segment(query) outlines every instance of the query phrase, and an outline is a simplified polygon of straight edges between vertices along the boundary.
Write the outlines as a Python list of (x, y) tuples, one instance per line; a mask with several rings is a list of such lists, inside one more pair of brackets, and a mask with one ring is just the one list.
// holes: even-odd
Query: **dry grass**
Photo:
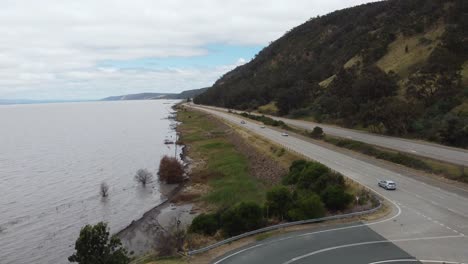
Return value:
[[(376, 65), (386, 72), (393, 71), (403, 78), (408, 77), (417, 66), (423, 64), (428, 58), (432, 51), (440, 41), (439, 38), (445, 31), (445, 27), (443, 24), (439, 24), (431, 30), (423, 34), (419, 34), (408, 37), (401, 35), (398, 36), (396, 40), (389, 45), (387, 54), (378, 61)], [(419, 40), (423, 38), (429, 40), (428, 43), (423, 43)], [(408, 53), (405, 52), (405, 47), (408, 46)]]
[(336, 75), (333, 75), (328, 78), (320, 82), (319, 85), (324, 88), (327, 88), (330, 84), (336, 77)]
[(276, 102), (273, 101), (265, 105), (258, 107), (258, 112), (263, 113), (261, 114), (276, 115), (278, 112), (278, 107), (276, 106)]
[(346, 69), (362, 63), (362, 57), (359, 55), (357, 55), (355, 56), (345, 63), (343, 67)]

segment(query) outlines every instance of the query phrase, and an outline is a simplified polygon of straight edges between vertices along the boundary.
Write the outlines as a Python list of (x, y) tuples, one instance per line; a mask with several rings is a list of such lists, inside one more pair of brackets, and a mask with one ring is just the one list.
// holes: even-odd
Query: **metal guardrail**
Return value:
[(369, 214), (378, 211), (382, 206), (382, 201), (379, 200), (379, 204), (377, 207), (364, 211), (346, 214), (330, 216), (326, 217), (313, 219), (298, 221), (281, 224), (276, 225), (263, 228), (252, 231), (220, 241), (216, 243), (200, 249), (194, 250), (187, 252), (188, 255), (193, 255), (205, 252), (212, 249), (223, 245), (240, 239), (246, 237), (257, 234), (282, 228), (287, 227), (306, 224), (326, 221), (333, 220), (342, 219)]

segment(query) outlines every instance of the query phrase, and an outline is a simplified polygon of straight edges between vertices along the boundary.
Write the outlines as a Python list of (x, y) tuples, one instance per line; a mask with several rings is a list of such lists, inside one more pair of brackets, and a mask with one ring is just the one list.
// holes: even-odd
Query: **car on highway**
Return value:
[(259, 127), (261, 128), (265, 128), (265, 126), (263, 125), (261, 126)]
[(239, 123), (243, 124), (247, 123), (243, 120)]
[(382, 180), (380, 181), (379, 181), (378, 185), (383, 188), (387, 190), (396, 190), (396, 183), (394, 181), (388, 180)]
[(285, 137), (289, 136), (288, 133), (284, 132), (283, 131), (282, 136), (287, 136)]

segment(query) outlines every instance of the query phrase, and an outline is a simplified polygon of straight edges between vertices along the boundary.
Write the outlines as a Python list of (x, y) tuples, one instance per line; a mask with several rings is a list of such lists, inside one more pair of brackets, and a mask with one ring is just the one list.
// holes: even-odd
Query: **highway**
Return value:
[[(443, 161), (459, 165), (468, 166), (468, 150), (458, 148), (450, 147), (428, 142), (381, 135), (373, 134), (363, 131), (348, 129), (330, 125), (314, 123), (307, 121), (284, 118), (272, 116), (268, 116), (274, 119), (282, 121), (289, 125), (304, 129), (311, 130), (316, 126), (320, 126), (323, 130), (325, 134), (355, 140), (382, 147), (421, 156)], [(210, 107), (208, 108), (224, 111), (227, 109)]]
[[(434, 185), (408, 177), (390, 169), (385, 169), (364, 161), (314, 144), (291, 135), (286, 137), (276, 130), (268, 128), (261, 128), (259, 124), (246, 120), (244, 128), (299, 154), (322, 163), (373, 190), (392, 203), (392, 213), (384, 219), (366, 223), (354, 223), (349, 226), (335, 227), (322, 230), (310, 230), (268, 239), (231, 252), (217, 259), (213, 263), (365, 263), (431, 263), (468, 263), (468, 194), (465, 189), (455, 193), (442, 185)], [(190, 106), (221, 118), (229, 122), (240, 125), (241, 118), (225, 112), (197, 106)], [(397, 184), (397, 191), (387, 191), (378, 187), (377, 182), (381, 179), (394, 180)]]

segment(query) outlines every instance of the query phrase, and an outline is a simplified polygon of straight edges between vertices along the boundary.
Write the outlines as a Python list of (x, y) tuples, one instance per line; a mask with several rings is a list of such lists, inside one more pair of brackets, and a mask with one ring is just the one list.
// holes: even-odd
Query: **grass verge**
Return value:
[(196, 169), (203, 172), (207, 183), (210, 187), (210, 191), (201, 197), (202, 200), (218, 207), (226, 207), (241, 202), (251, 202), (262, 203), (264, 200), (265, 186), (258, 180), (249, 174), (248, 161), (245, 156), (240, 153), (236, 150), (234, 145), (227, 140), (226, 135), (229, 131), (223, 126), (218, 125), (206, 114), (201, 112), (188, 110), (178, 111), (178, 119), (181, 123), (179, 127), (181, 134), (180, 142), (189, 146), (191, 158), (195, 160), (203, 160), (203, 166)]

